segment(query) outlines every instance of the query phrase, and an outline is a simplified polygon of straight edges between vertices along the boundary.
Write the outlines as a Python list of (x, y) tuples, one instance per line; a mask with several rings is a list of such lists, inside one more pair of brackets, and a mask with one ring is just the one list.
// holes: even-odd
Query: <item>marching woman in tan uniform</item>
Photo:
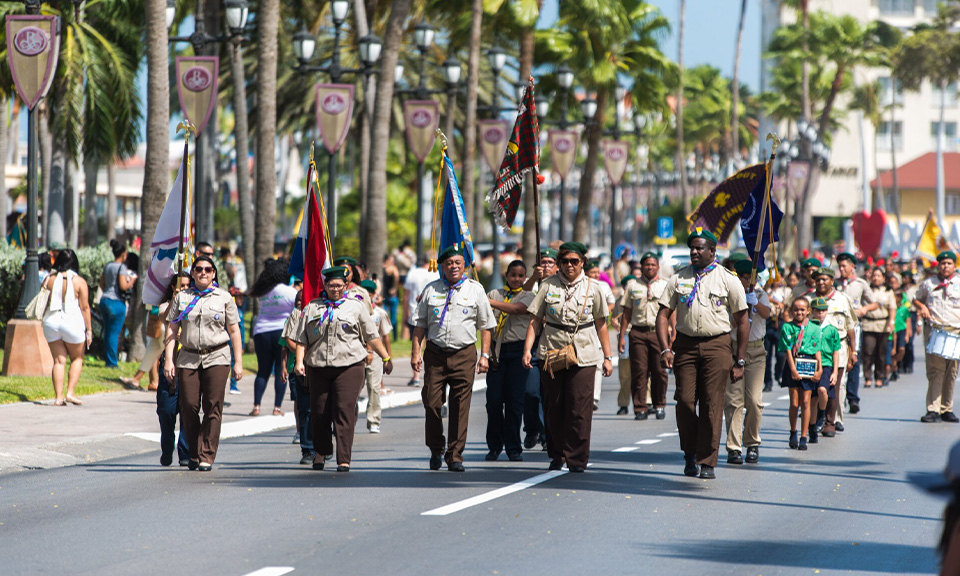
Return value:
[[(164, 376), (169, 380), (179, 377), (181, 418), (190, 452), (189, 468), (193, 470), (210, 471), (215, 460), (219, 443), (223, 404), (231, 363), (231, 345), (236, 359), (233, 370), (237, 381), (242, 377), (242, 349), (238, 310), (233, 297), (216, 283), (217, 271), (211, 258), (202, 255), (193, 262), (191, 288), (179, 292), (170, 303), (167, 318)], [(199, 415), (201, 406), (204, 413), (202, 424)], [(175, 356), (178, 341), (180, 346)]]
[(305, 306), (301, 313), (297, 331), (296, 374), (306, 377), (311, 402), (310, 417), (315, 455), (313, 470), (324, 470), (324, 455), (333, 452), (330, 433), (331, 421), (335, 424), (337, 472), (346, 472), (350, 470), (352, 447), (357, 418), (357, 402), (365, 381), (364, 367), (367, 357), (367, 344), (383, 359), (385, 374), (391, 374), (393, 367), (391, 359), (381, 341), (378, 329), (364, 302), (355, 295), (345, 295), (347, 268), (337, 266), (323, 271), (325, 292)]
[[(729, 380), (736, 382), (743, 378), (749, 333), (748, 307), (744, 289), (736, 274), (722, 267), (716, 259), (717, 238), (710, 231), (698, 228), (688, 236), (687, 244), (690, 249), (691, 265), (682, 269), (669, 280), (661, 298), (656, 324), (657, 336), (662, 349), (661, 360), (665, 368), (674, 368), (676, 380), (677, 420), (681, 447), (685, 457), (684, 475), (714, 480), (722, 429), (725, 391)], [(676, 337), (671, 350), (668, 332), (670, 313), (676, 309)], [(737, 349), (733, 349), (731, 333), (734, 329), (738, 330)]]
[[(532, 368), (532, 349), (538, 335), (544, 416), (548, 454), (551, 459), (550, 470), (560, 470), (565, 462), (571, 472), (584, 473), (589, 457), (589, 445), (592, 422), (594, 381), (596, 370), (602, 358), (602, 372), (605, 377), (612, 373), (612, 356), (606, 321), (610, 312), (598, 283), (585, 275), (583, 271), (587, 250), (583, 243), (567, 242), (559, 248), (560, 273), (544, 280), (536, 297), (527, 310), (532, 316), (524, 344), (523, 366)], [(568, 361), (551, 363), (550, 357), (558, 353)]]

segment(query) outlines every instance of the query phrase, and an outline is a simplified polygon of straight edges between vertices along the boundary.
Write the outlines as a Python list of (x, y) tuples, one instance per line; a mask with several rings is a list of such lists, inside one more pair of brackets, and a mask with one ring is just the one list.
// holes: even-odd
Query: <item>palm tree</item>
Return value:
[(257, 26), (257, 64), (256, 93), (258, 110), (257, 117), (256, 174), (257, 185), (256, 194), (256, 234), (254, 263), (246, 263), (247, 269), (253, 271), (252, 279), (258, 276), (264, 261), (273, 255), (276, 221), (276, 164), (274, 154), (275, 146), (277, 109), (276, 105), (278, 54), (279, 0), (261, 0), (256, 18)]
[[(747, 0), (742, 0), (738, 29), (736, 39), (735, 57), (731, 90), (732, 101), (731, 110), (731, 127), (737, 127), (739, 124), (739, 71), (744, 25), (747, 7)], [(731, 130), (731, 153), (734, 160), (738, 159), (740, 155), (740, 150), (739, 133), (737, 129)]]
[[(879, 135), (880, 127), (883, 117), (879, 96), (880, 90), (879, 82), (871, 82), (855, 87), (849, 107), (860, 112), (866, 120), (870, 122), (874, 129), (874, 134)], [(873, 152), (875, 167), (875, 175), (877, 179), (877, 187), (872, 203), (875, 209), (885, 207), (885, 194), (880, 177), (879, 160), (877, 138), (875, 137), (873, 143)], [(861, 136), (865, 138), (865, 133)]]
[(241, 38), (237, 35), (232, 42), (233, 51), (230, 68), (233, 82), (233, 103), (235, 120), (234, 135), (236, 151), (236, 160), (237, 188), (242, 241), (242, 257), (245, 264), (251, 267), (256, 259), (254, 238), (256, 237), (254, 222), (253, 206), (250, 193), (249, 156), (248, 141), (249, 137), (244, 64)]
[(684, 83), (683, 42), (685, 27), (685, 8), (686, 0), (680, 0), (679, 12), (678, 55), (677, 65), (680, 71), (677, 91), (676, 114), (676, 144), (677, 148), (675, 161), (676, 169), (680, 175), (679, 179), (684, 213), (688, 215), (691, 211), (691, 201), (687, 187), (684, 169), (685, 164), (684, 145)]
[(463, 194), (468, 221), (472, 231), (476, 230), (478, 219), (478, 208), (476, 200), (476, 181), (474, 173), (476, 164), (477, 132), (477, 108), (479, 84), (479, 77), (483, 7), (483, 0), (472, 0), (470, 11), (469, 49), (467, 71), (467, 90), (465, 106), (464, 146), (462, 172), (463, 184)]

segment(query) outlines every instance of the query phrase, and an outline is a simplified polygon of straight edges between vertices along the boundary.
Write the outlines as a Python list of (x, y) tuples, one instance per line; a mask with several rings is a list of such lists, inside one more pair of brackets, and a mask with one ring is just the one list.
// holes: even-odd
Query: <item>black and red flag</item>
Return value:
[(495, 215), (496, 223), (508, 231), (512, 226), (521, 202), (522, 185), (527, 173), (532, 169), (539, 178), (540, 139), (534, 94), (534, 81), (531, 75), (518, 110), (518, 115), (492, 191), (486, 198), (491, 213)]

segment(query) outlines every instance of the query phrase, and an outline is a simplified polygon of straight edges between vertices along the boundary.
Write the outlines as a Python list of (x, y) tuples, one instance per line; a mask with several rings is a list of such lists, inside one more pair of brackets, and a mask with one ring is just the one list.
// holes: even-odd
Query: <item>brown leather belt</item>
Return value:
[(226, 347), (230, 344), (229, 340), (217, 345), (212, 347), (206, 348), (194, 349), (183, 347), (180, 351), (194, 354), (198, 354), (202, 356), (207, 355), (214, 352), (222, 349)]
[(568, 326), (552, 322), (546, 322), (546, 325), (556, 329), (571, 333), (575, 332), (579, 329), (587, 329), (595, 324), (591, 322), (582, 324), (578, 326)]
[(631, 330), (643, 333), (655, 331), (655, 326), (633, 326)]

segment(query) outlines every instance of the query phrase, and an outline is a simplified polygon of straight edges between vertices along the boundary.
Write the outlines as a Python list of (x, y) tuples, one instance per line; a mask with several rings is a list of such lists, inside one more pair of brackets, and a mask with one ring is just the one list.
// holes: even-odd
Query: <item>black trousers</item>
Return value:
[(522, 366), (523, 341), (503, 343), (498, 357), (499, 363), (498, 369), (487, 374), (486, 404), (487, 418), (486, 439), (489, 450), (499, 452), (505, 449), (508, 454), (518, 454), (522, 452), (520, 433), (521, 420), (523, 415), (528, 373), (532, 371)]

